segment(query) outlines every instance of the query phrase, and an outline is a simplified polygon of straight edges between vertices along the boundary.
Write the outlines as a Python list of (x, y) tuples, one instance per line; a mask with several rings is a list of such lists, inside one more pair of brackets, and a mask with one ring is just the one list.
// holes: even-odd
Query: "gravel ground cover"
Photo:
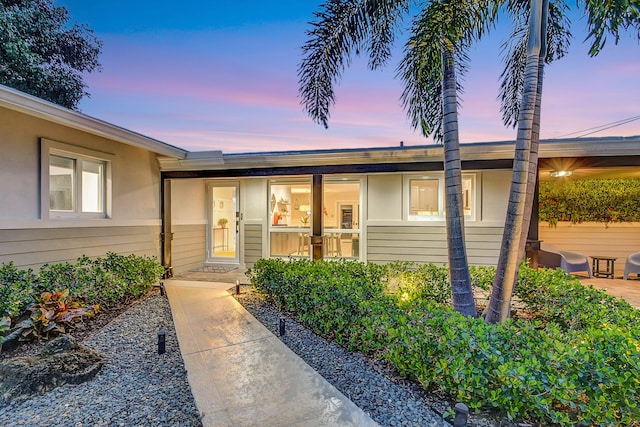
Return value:
[[(65, 385), (42, 395), (20, 402), (13, 402), (0, 408), (0, 426), (46, 427), (57, 426), (198, 426), (202, 425), (187, 379), (187, 374), (179, 349), (168, 300), (164, 296), (152, 295), (132, 307), (85, 340), (81, 344), (98, 352), (105, 360), (104, 368), (91, 380), (79, 385)], [(166, 336), (166, 353), (158, 354), (158, 330), (164, 328)]]
[(292, 318), (280, 312), (271, 304), (265, 302), (258, 293), (252, 291), (250, 287), (243, 287), (240, 295), (234, 295), (239, 302), (257, 319), (275, 334), (279, 336), (280, 318), (285, 319), (285, 335), (281, 336), (282, 341), (314, 369), (382, 426), (449, 426), (450, 424), (443, 420), (442, 414), (446, 409), (446, 404), (443, 400), (425, 392), (415, 384), (397, 377), (392, 379), (393, 374), (383, 365), (374, 363), (363, 355), (349, 352), (338, 345), (322, 338), (298, 323)]
[[(252, 315), (276, 335), (279, 335), (280, 320), (284, 318), (285, 334), (279, 338), (308, 364), (369, 415), (382, 426), (400, 427), (429, 426), (450, 426), (454, 419), (446, 413), (455, 403), (448, 400), (447, 396), (436, 389), (426, 390), (414, 382), (401, 378), (390, 366), (357, 353), (350, 352), (335, 343), (325, 339), (297, 322), (295, 318), (278, 310), (273, 304), (266, 302), (261, 294), (257, 292), (249, 285), (243, 285), (239, 295), (235, 295), (235, 287), (228, 290)], [(468, 427), (543, 427), (526, 422), (511, 421), (499, 414), (491, 412), (482, 412), (469, 415), (467, 422)]]

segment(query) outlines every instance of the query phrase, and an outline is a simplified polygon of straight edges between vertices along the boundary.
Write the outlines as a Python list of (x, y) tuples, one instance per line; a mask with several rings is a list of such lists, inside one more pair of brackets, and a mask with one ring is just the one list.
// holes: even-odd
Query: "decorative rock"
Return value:
[(48, 343), (39, 355), (32, 357), (18, 357), (7, 360), (0, 364), (0, 401), (5, 403), (24, 400), (36, 394), (43, 394), (59, 386), (67, 384), (80, 384), (94, 377), (104, 364), (99, 354), (78, 344), (73, 337), (63, 336)]

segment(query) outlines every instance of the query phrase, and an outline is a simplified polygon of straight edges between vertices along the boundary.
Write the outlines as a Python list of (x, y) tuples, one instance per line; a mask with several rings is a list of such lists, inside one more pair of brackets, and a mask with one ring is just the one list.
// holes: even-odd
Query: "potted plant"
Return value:
[(224, 218), (220, 218), (219, 220), (218, 218), (217, 224), (222, 228), (226, 228), (226, 224), (228, 223), (228, 219)]

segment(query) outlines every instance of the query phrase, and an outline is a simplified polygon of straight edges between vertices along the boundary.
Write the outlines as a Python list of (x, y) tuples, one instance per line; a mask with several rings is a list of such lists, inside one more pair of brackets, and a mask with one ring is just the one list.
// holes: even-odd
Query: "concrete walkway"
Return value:
[(164, 282), (171, 307), (181, 352), (188, 372), (188, 379), (199, 411), (204, 415), (202, 423), (206, 426), (278, 426), (378, 426), (373, 420), (311, 368), (243, 308), (227, 291), (232, 285), (228, 283), (208, 282), (173, 279)]

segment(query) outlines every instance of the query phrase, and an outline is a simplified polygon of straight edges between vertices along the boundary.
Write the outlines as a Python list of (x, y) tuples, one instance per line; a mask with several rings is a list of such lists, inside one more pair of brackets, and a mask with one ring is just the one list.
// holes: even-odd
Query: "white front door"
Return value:
[(240, 208), (239, 203), (239, 186), (238, 182), (226, 182), (211, 182), (207, 184), (208, 227), (207, 250), (207, 261), (211, 263), (239, 263)]

